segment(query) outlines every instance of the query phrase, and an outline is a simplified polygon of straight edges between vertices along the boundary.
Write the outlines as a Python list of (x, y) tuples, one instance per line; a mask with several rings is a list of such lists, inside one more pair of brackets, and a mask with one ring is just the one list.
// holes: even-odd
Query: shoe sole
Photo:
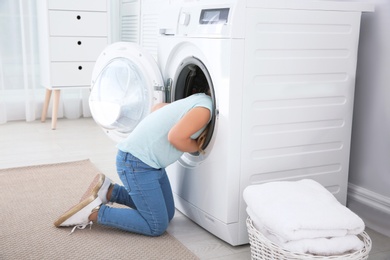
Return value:
[(94, 195), (90, 196), (85, 199), (71, 208), (57, 219), (54, 223), (55, 226), (58, 227), (68, 219), (81, 210), (96, 199), (98, 197), (97, 196), (92, 196)]
[(80, 200), (80, 202), (84, 201), (87, 198), (92, 195), (96, 197), (98, 193), (105, 181), (105, 175), (103, 174), (98, 174), (91, 183), (87, 190), (83, 195)]

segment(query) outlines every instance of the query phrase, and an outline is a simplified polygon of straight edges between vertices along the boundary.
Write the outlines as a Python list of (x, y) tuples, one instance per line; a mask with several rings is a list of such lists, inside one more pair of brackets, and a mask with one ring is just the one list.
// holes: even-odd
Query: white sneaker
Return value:
[(107, 195), (108, 189), (109, 189), (112, 182), (110, 179), (103, 174), (97, 174), (87, 190), (82, 197), (80, 201), (82, 201), (91, 196), (98, 197), (100, 198), (103, 204), (104, 204), (108, 203), (107, 199)]
[(103, 203), (99, 197), (90, 196), (77, 204), (71, 208), (57, 219), (54, 223), (55, 227), (71, 226), (75, 226), (79, 227), (84, 228), (88, 225), (92, 225), (92, 221), (89, 220), (89, 216), (94, 210), (94, 209), (99, 207)]

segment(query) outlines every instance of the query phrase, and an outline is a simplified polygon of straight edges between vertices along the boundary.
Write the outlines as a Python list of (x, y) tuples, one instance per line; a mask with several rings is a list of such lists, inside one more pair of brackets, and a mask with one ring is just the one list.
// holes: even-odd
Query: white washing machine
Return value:
[(150, 56), (135, 45), (128, 43), (117, 43), (107, 48), (98, 59), (93, 75), (90, 103), (93, 117), (114, 140), (121, 140), (146, 115), (154, 102), (178, 100), (201, 90), (206, 84), (211, 93), (215, 109), (212, 121), (212, 129), (206, 143), (205, 154), (184, 154), (180, 160), (167, 168), (173, 191), (177, 209), (210, 232), (232, 245), (246, 244), (248, 240), (245, 222), (246, 214), (242, 193), (247, 185), (279, 180), (315, 179), (329, 189), (341, 203), (346, 204), (351, 127), (360, 20), (362, 11), (373, 11), (373, 6), (361, 3), (299, 0), (293, 1), (232, 1), (188, 1), (173, 1), (161, 15), (158, 57), (158, 67)]

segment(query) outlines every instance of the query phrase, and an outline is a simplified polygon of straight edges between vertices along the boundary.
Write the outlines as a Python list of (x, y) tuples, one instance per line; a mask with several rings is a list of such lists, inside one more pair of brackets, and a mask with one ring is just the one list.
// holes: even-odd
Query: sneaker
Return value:
[(91, 196), (80, 202), (71, 208), (57, 219), (54, 223), (55, 227), (74, 226), (80, 228), (84, 228), (88, 225), (92, 225), (92, 221), (89, 220), (89, 215), (93, 212), (95, 208), (99, 207), (102, 203), (101, 199), (98, 197)]
[(107, 193), (112, 181), (103, 174), (97, 174), (87, 190), (82, 197), (80, 201), (80, 202), (91, 196), (98, 197), (99, 197), (103, 204), (104, 204), (108, 203), (107, 198)]

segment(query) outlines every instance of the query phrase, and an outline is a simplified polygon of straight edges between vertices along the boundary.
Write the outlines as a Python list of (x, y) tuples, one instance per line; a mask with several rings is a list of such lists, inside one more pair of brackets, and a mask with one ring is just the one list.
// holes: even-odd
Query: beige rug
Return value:
[(159, 237), (148, 237), (101, 226), (94, 224), (91, 229), (77, 230), (72, 235), (68, 235), (72, 228), (55, 228), (52, 222), (67, 209), (79, 200), (91, 181), (98, 171), (88, 159), (83, 161), (0, 170), (0, 260), (17, 259), (181, 259), (199, 259), (178, 241), (167, 233)]

